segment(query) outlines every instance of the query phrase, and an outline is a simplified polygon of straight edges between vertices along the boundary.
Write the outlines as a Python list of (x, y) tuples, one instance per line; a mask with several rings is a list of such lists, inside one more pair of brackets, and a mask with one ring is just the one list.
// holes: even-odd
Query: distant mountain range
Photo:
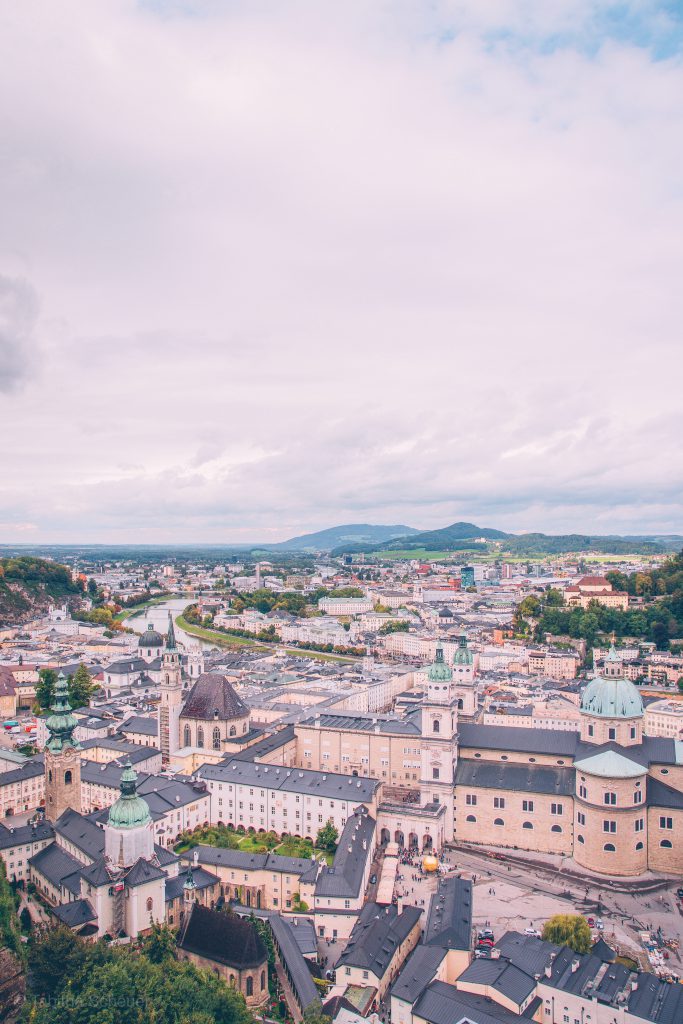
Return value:
[(417, 529), (403, 525), (389, 526), (365, 524), (349, 524), (299, 536), (280, 543), (264, 545), (265, 550), (276, 551), (299, 551), (303, 552), (328, 551), (347, 544), (381, 545), (418, 533)]

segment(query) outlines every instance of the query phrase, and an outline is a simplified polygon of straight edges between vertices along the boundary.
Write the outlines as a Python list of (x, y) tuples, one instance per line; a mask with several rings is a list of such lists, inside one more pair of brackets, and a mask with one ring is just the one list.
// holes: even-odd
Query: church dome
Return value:
[(190, 691), (186, 702), (182, 710), (182, 717), (200, 720), (222, 720), (239, 719), (249, 715), (249, 708), (238, 696), (225, 675), (217, 673), (202, 673)]
[(444, 660), (444, 654), (442, 646), (438, 645), (436, 649), (436, 660), (428, 669), (427, 677), (429, 682), (450, 682), (452, 679), (452, 672), (450, 668)]
[(121, 776), (120, 785), (121, 795), (110, 809), (108, 819), (108, 826), (119, 829), (131, 829), (147, 825), (151, 820), (149, 806), (143, 798), (136, 794), (137, 776), (129, 761), (125, 766)]
[(473, 655), (467, 646), (467, 639), (465, 635), (461, 635), (459, 639), (458, 649), (455, 652), (453, 660), (453, 664), (462, 666), (464, 665), (468, 666), (473, 664)]
[(139, 648), (144, 648), (163, 647), (164, 640), (160, 633), (153, 629), (151, 623), (148, 623), (145, 628), (145, 632), (140, 636), (138, 644)]
[(583, 692), (581, 703), (581, 711), (590, 715), (612, 719), (619, 718), (629, 719), (643, 716), (644, 710), (641, 696), (633, 683), (621, 677), (607, 678), (598, 676), (589, 683)]

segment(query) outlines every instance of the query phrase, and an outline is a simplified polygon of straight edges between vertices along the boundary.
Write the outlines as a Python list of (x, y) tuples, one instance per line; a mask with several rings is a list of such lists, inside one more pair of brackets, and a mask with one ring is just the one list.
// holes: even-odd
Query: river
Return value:
[[(163, 634), (167, 632), (169, 610), (172, 614), (174, 619), (192, 602), (192, 598), (186, 597), (175, 597), (145, 609), (141, 614), (129, 616), (121, 621), (123, 625), (138, 632), (143, 632), (146, 624), (150, 622), (156, 630)], [(175, 624), (176, 637), (186, 648), (198, 644), (206, 650), (215, 649), (216, 645), (203, 641), (191, 636)]]

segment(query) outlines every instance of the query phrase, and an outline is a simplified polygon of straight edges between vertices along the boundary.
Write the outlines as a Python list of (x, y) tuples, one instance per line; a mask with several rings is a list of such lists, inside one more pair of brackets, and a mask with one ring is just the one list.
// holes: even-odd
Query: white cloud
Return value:
[(661, 37), (663, 16), (654, 4), (631, 4), (625, 32), (604, 28), (604, 4), (573, 0), (544, 5), (516, 2), (416, 4), (210, 3), (187, 5), (64, 2), (59, 9), (28, 0), (8, 10), (0, 47), (0, 117), (6, 160), (0, 164), (4, 260), (31, 281), (42, 302), (12, 308), (8, 346), (0, 345), (0, 416), (11, 445), (0, 487), (0, 519), (35, 525), (36, 537), (59, 540), (253, 540), (358, 518), (430, 527), (462, 517), (513, 529), (682, 529), (680, 437), (681, 190), (683, 68), (639, 43)]

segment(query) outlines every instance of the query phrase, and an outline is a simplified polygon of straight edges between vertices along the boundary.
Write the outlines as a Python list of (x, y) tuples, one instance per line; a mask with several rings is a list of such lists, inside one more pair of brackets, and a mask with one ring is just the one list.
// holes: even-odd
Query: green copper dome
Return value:
[(436, 660), (428, 669), (427, 677), (429, 682), (448, 682), (452, 681), (452, 672), (449, 666), (445, 663), (444, 656), (443, 647), (439, 644), (436, 649)]
[(607, 718), (633, 718), (640, 717), (644, 714), (644, 710), (641, 696), (634, 684), (628, 680), (620, 677), (606, 678), (598, 676), (589, 683), (583, 692), (581, 703), (581, 711), (590, 715)]
[(120, 787), (121, 795), (109, 810), (108, 825), (114, 828), (123, 829), (131, 829), (146, 825), (151, 821), (149, 806), (143, 798), (137, 795), (136, 787), (137, 781), (137, 776), (129, 761), (125, 766), (120, 781)]
[(59, 753), (67, 747), (79, 749), (81, 744), (73, 737), (73, 732), (79, 722), (73, 714), (68, 699), (68, 685), (65, 675), (60, 672), (56, 683), (54, 701), (51, 707), (52, 714), (47, 718), (46, 723), (49, 734), (46, 749), (54, 753)]
[(454, 665), (464, 665), (468, 666), (473, 664), (473, 655), (467, 646), (467, 638), (464, 634), (459, 637), (458, 648), (455, 653), (453, 660)]

